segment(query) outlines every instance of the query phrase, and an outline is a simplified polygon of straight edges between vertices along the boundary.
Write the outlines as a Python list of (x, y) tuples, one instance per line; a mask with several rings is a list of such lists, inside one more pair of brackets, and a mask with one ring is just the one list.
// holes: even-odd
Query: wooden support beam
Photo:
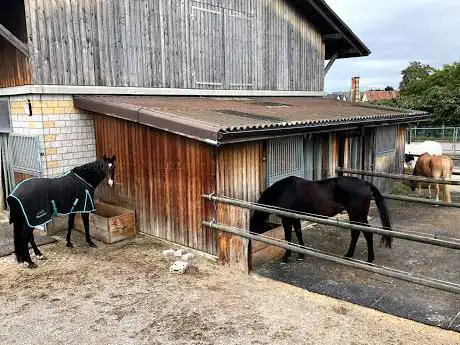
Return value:
[(11, 44), (17, 49), (24, 55), (28, 58), (29, 56), (29, 52), (27, 44), (26, 44), (19, 39), (13, 34), (5, 27), (1, 24), (0, 25), (0, 36), (2, 37)]
[(335, 40), (342, 39), (343, 37), (343, 33), (336, 33), (332, 34), (327, 34), (323, 35), (323, 40)]
[(330, 69), (337, 58), (338, 56), (338, 54), (334, 54), (329, 61), (324, 70), (324, 75), (326, 75)]

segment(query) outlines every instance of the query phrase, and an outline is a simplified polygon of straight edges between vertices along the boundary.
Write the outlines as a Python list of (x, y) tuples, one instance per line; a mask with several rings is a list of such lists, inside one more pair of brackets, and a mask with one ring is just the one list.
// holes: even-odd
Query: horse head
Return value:
[(112, 157), (108, 157), (105, 155), (103, 156), (104, 168), (103, 166), (105, 177), (107, 184), (111, 187), (113, 187), (115, 183), (115, 174), (116, 166), (115, 162), (116, 158), (114, 154)]

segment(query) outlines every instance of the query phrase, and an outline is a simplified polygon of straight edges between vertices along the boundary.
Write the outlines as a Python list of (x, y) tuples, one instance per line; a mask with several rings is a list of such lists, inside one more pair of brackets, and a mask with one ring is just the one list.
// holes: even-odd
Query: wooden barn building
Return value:
[[(112, 0), (50, 1), (26, 0), (5, 2), (0, 13), (0, 119), (3, 198), (15, 183), (27, 176), (52, 176), (106, 154), (116, 154), (118, 166), (115, 190), (100, 190), (99, 197), (105, 201), (124, 205), (136, 210), (138, 230), (212, 254), (217, 254), (216, 234), (201, 226), (201, 221), (216, 216), (213, 205), (203, 201), (200, 194), (213, 192), (254, 202), (266, 187), (285, 176), (296, 175), (311, 179), (320, 179), (335, 175), (335, 166), (341, 166), (391, 172), (402, 171), (406, 124), (426, 119), (426, 113), (399, 109), (380, 108), (324, 99), (324, 77), (336, 59), (366, 56), (371, 52), (323, 0)], [(384, 189), (391, 187), (375, 180)]]

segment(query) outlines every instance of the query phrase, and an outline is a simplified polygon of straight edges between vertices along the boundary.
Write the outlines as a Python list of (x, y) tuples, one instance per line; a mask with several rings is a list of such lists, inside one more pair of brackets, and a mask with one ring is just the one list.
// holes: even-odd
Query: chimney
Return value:
[(358, 76), (356, 76), (352, 78), (351, 88), (350, 97), (350, 101), (354, 103), (354, 102), (358, 102), (360, 101), (359, 82), (360, 77)]

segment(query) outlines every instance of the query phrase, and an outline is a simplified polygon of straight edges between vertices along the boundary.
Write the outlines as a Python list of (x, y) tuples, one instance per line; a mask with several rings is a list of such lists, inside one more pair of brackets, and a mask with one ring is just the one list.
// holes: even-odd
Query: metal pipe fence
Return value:
[(368, 225), (362, 225), (355, 223), (339, 221), (317, 215), (295, 212), (277, 207), (264, 205), (217, 195), (202, 195), (202, 198), (212, 201), (244, 208), (279, 215), (277, 216), (283, 217), (297, 219), (335, 227), (343, 231), (350, 230), (366, 231), (382, 235), (389, 235), (394, 237), (421, 243), (429, 244), (452, 249), (460, 249), (460, 240), (444, 240), (433, 237), (412, 234), (401, 231), (390, 230), (382, 228), (375, 227)]
[(408, 134), (409, 142), (419, 141), (432, 140), (443, 142), (451, 145), (451, 149), (448, 151), (454, 154), (458, 151), (457, 144), (460, 140), (460, 127), (446, 126), (442, 126), (440, 127), (414, 127), (408, 128)]
[(460, 181), (449, 180), (428, 178), (415, 176), (404, 174), (395, 174), (379, 172), (368, 171), (364, 170), (352, 169), (337, 167), (335, 172), (340, 172), (354, 174), (359, 175), (379, 177), (389, 178), (402, 180), (406, 180), (410, 181), (432, 183), (437, 184), (456, 185), (460, 185)]
[(380, 266), (353, 259), (347, 259), (311, 248), (293, 244), (289, 242), (274, 239), (256, 234), (237, 228), (211, 222), (203, 221), (202, 225), (212, 229), (229, 233), (248, 239), (266, 243), (275, 246), (310, 256), (356, 268), (386, 276), (426, 286), (453, 293), (460, 294), (460, 285), (455, 283), (440, 280), (428, 277), (416, 276), (408, 272), (398, 270), (382, 266)]
[(422, 198), (412, 197), (400, 195), (386, 194), (385, 193), (381, 195), (387, 199), (389, 199), (401, 201), (413, 202), (417, 203), (433, 205), (440, 206), (455, 208), (460, 208), (460, 203), (449, 202), (439, 201)]

